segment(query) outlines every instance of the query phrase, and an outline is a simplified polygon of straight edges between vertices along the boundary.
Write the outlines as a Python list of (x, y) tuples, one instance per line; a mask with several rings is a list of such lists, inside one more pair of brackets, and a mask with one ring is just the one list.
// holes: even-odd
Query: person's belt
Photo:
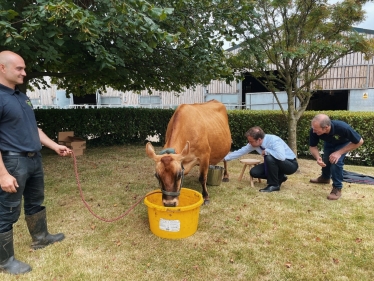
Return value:
[(4, 156), (18, 156), (31, 157), (29, 158), (36, 156), (37, 154), (37, 152), (19, 152), (5, 151), (1, 151), (1, 154)]

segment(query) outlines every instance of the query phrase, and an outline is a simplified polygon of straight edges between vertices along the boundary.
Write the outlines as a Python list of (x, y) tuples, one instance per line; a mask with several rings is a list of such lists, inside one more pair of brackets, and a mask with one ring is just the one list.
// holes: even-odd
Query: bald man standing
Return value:
[(25, 63), (22, 57), (12, 51), (1, 51), (0, 56), (0, 188), (0, 271), (12, 274), (21, 274), (31, 271), (31, 267), (27, 264), (17, 260), (14, 256), (13, 231), (13, 224), (17, 222), (21, 214), (22, 198), (26, 222), (32, 239), (31, 248), (39, 249), (64, 239), (64, 233), (53, 235), (48, 232), (46, 217), (46, 208), (42, 206), (44, 199), (44, 175), (40, 150), (43, 145), (53, 150), (61, 156), (70, 155), (71, 150), (65, 146), (57, 144), (38, 128), (31, 102), (28, 97), (17, 89), (17, 85), (23, 84), (24, 77), (26, 76)]
[[(364, 142), (362, 138), (353, 128), (343, 121), (335, 120), (331, 120), (326, 114), (318, 114), (312, 119), (309, 139), (310, 151), (313, 157), (317, 160), (317, 164), (322, 167), (322, 175), (314, 179), (310, 179), (310, 182), (321, 184), (330, 184), (330, 177), (333, 180), (331, 193), (326, 198), (330, 200), (338, 200), (341, 196), (341, 191), (343, 187), (343, 173), (344, 159), (347, 153), (361, 146)], [(318, 146), (319, 140), (324, 140), (323, 160), (319, 153)]]

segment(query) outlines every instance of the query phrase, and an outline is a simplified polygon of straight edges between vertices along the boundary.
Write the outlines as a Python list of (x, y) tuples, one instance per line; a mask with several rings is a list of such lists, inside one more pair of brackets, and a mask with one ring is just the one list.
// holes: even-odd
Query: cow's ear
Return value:
[(190, 143), (188, 140), (184, 148), (181, 153), (182, 156), (184, 157), (188, 155), (189, 153), (190, 147)]
[(146, 145), (146, 152), (147, 154), (150, 158), (155, 159), (156, 155), (153, 147), (151, 143), (149, 141)]

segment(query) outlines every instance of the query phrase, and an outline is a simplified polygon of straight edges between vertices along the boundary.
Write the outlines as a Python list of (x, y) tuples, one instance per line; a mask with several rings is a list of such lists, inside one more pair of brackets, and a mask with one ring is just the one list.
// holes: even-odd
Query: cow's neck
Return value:
[(188, 141), (181, 142), (180, 140), (172, 141), (168, 140), (170, 141), (167, 141), (163, 148), (166, 149), (174, 149), (174, 153), (178, 154), (181, 153), (185, 146), (187, 142)]

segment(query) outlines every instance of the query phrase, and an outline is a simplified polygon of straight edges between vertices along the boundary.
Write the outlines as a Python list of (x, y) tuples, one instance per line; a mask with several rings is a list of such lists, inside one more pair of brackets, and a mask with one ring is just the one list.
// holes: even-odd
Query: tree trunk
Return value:
[(288, 123), (288, 144), (295, 154), (297, 157), (297, 130), (296, 132), (297, 126), (297, 121), (299, 121), (295, 118), (294, 114), (289, 114)]
[(288, 123), (288, 144), (295, 154), (297, 157), (297, 126), (298, 122), (302, 115), (305, 111), (309, 102), (310, 98), (311, 95), (305, 98), (304, 102), (303, 103), (302, 101), (296, 110), (294, 101), (296, 97), (297, 98), (295, 94), (287, 91), (288, 99), (288, 117), (287, 115)]

